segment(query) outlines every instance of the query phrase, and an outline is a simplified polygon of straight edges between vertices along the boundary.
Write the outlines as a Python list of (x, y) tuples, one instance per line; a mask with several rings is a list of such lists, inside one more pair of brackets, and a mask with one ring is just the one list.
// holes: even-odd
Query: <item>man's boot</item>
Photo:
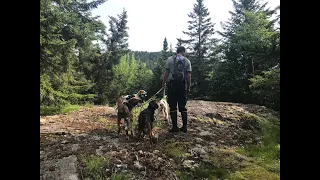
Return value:
[(172, 129), (169, 130), (169, 132), (178, 132), (179, 130), (178, 126), (177, 125), (177, 111), (171, 111), (170, 114), (172, 122)]
[(183, 111), (185, 112), (181, 112), (181, 114), (183, 125), (179, 130), (185, 133), (187, 132), (187, 111)]

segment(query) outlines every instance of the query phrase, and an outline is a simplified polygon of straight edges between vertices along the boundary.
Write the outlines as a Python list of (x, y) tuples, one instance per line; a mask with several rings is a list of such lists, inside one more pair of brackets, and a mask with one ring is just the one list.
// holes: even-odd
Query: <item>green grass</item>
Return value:
[(280, 174), (274, 173), (273, 173), (262, 167), (254, 164), (248, 164), (246, 167), (228, 175), (229, 176), (225, 179), (232, 180), (280, 180)]
[(66, 114), (76, 110), (79, 110), (81, 107), (78, 105), (67, 105), (63, 106), (40, 106), (40, 115), (45, 116), (60, 114)]
[(83, 106), (88, 108), (92, 108), (93, 106), (93, 104), (87, 103), (86, 102)]
[(176, 158), (181, 158), (190, 156), (190, 155), (188, 152), (187, 154), (188, 146), (191, 144), (187, 142), (172, 142), (174, 143), (170, 143), (166, 145), (164, 151), (169, 157)]
[(247, 114), (243, 116), (251, 120), (256, 120), (261, 128), (261, 130), (259, 133), (262, 139), (261, 138), (262, 143), (255, 145), (246, 145), (242, 147), (237, 148), (237, 152), (247, 156), (253, 158), (254, 164), (258, 165), (266, 170), (270, 172), (280, 173), (280, 119), (277, 115), (267, 114), (262, 114), (258, 115), (252, 114)]
[(120, 172), (120, 173), (112, 175), (111, 178), (111, 180), (127, 180), (131, 178), (130, 175), (126, 174), (127, 173)]
[(104, 180), (106, 176), (105, 173), (105, 171), (106, 167), (110, 165), (110, 162), (106, 158), (99, 156), (92, 155), (88, 156), (89, 155), (83, 155), (81, 158), (81, 162), (82, 162), (84, 166), (85, 174), (92, 179), (99, 180)]

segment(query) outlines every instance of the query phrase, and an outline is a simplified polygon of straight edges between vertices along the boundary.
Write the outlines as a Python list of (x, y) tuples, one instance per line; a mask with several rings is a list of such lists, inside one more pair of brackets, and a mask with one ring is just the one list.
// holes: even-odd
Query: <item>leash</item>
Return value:
[[(144, 106), (153, 100), (156, 96), (158, 94), (165, 88), (163, 86), (161, 89), (152, 96), (140, 106), (140, 110), (139, 114), (140, 114)], [(138, 108), (138, 107), (134, 107), (133, 110), (134, 111), (136, 111), (134, 110)], [(136, 119), (136, 117), (133, 118)]]
[(145, 104), (146, 104), (152, 101), (156, 96), (156, 95), (160, 93), (164, 88), (163, 87), (151, 97), (141, 105), (140, 113), (142, 108)]

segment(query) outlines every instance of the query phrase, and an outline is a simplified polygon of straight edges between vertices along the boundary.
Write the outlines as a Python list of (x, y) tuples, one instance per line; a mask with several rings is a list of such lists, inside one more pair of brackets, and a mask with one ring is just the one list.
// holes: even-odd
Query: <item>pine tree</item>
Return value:
[(168, 43), (166, 37), (165, 38), (163, 42), (163, 48), (161, 52), (161, 60), (164, 61), (170, 56), (168, 50)]
[[(99, 34), (104, 34), (104, 24), (92, 17), (90, 11), (105, 2), (105, 0), (98, 0), (87, 3), (86, 1), (63, 1), (41, 0), (40, 3), (40, 105), (61, 105), (82, 103), (92, 100), (93, 96), (90, 92), (92, 92), (92, 83), (86, 78), (83, 70), (90, 60), (96, 50), (92, 44), (92, 40), (99, 39)], [(84, 54), (91, 54), (90, 57), (82, 55)]]
[(245, 11), (249, 11), (254, 12), (261, 11), (267, 15), (267, 18), (271, 16), (276, 12), (278, 8), (273, 9), (267, 8), (265, 7), (268, 5), (268, 1), (262, 4), (259, 2), (262, 0), (232, 0), (233, 4), (234, 11), (229, 11), (231, 18), (229, 18), (226, 22), (222, 23), (221, 24), (222, 29), (224, 30), (223, 32), (219, 31), (217, 32), (222, 36), (223, 36), (226, 40), (230, 38), (234, 35), (237, 28), (244, 20)]
[(119, 64), (121, 57), (125, 55), (129, 52), (128, 47), (128, 29), (127, 25), (128, 21), (127, 22), (128, 15), (127, 17), (127, 12), (124, 8), (122, 14), (119, 14), (117, 18), (110, 16), (109, 25), (109, 30), (110, 34), (108, 34), (108, 39), (106, 43), (107, 45), (107, 52), (102, 56), (100, 56), (99, 61), (95, 68), (98, 73), (95, 77), (96, 77), (95, 81), (97, 92), (98, 96), (97, 103), (105, 104), (109, 100), (113, 99), (115, 95), (109, 93), (111, 92), (109, 84), (111, 83), (114, 77), (113, 66)]
[(188, 31), (183, 31), (183, 33), (189, 36), (189, 39), (185, 40), (178, 39), (178, 43), (182, 45), (187, 44), (187, 53), (190, 60), (191, 60), (193, 72), (192, 75), (192, 83), (194, 84), (192, 89), (195, 91), (195, 94), (204, 95), (204, 90), (205, 86), (206, 86), (204, 82), (206, 77), (206, 72), (210, 70), (209, 68), (210, 60), (209, 62), (210, 50), (216, 41), (212, 36), (214, 35), (214, 23), (211, 22), (210, 14), (207, 7), (206, 8), (202, 0), (198, 0), (194, 5), (193, 11), (187, 15), (191, 18), (188, 22), (189, 24)]

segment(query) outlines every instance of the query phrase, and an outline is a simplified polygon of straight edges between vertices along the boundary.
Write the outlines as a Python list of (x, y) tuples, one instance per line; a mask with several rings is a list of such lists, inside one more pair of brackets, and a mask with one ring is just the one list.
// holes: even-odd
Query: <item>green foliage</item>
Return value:
[[(267, 71), (276, 66), (280, 66), (280, 32), (275, 29), (273, 20), (268, 19), (269, 15), (263, 11), (247, 11), (248, 7), (241, 10), (241, 22), (236, 23), (236, 28), (229, 32), (227, 43), (222, 44), (218, 50), (222, 57), (215, 57), (218, 62), (215, 69), (215, 75), (210, 84), (213, 92), (209, 94), (216, 100), (223, 100), (228, 101), (250, 103), (257, 102), (262, 105), (266, 105), (269, 103), (262, 98), (255, 89), (256, 85), (249, 86), (255, 79), (260, 77), (253, 78), (254, 76), (259, 74), (263, 71)], [(276, 104), (280, 94), (276, 91), (278, 94), (270, 99), (270, 102)], [(271, 107), (277, 109), (276, 105)], [(251, 7), (254, 9), (258, 7)]]
[(188, 156), (191, 155), (187, 153), (188, 144), (189, 145), (191, 143), (183, 142), (175, 142), (167, 144), (164, 150), (165, 153), (170, 157), (171, 157), (180, 159)]
[(150, 80), (153, 78), (153, 74), (151, 70), (147, 69), (145, 63), (137, 62), (135, 59), (134, 54), (132, 54), (131, 60), (128, 54), (121, 57), (120, 62), (119, 64), (114, 66), (113, 69), (114, 77), (111, 83), (109, 88), (110, 90), (109, 94), (110, 100), (110, 102), (115, 102), (116, 98), (117, 98), (121, 95), (126, 94), (131, 94), (143, 89), (150, 87), (152, 81)]
[(270, 171), (276, 172), (280, 172), (280, 119), (278, 115), (262, 114), (261, 115), (247, 114), (245, 117), (248, 119), (257, 121), (261, 127), (261, 131), (259, 135), (263, 136), (262, 137), (262, 144), (252, 145), (247, 145), (243, 147), (237, 148), (237, 152), (254, 158), (256, 163)]
[(111, 180), (126, 180), (130, 179), (130, 175), (127, 174), (123, 172), (122, 172), (112, 175)]
[(41, 116), (45, 116), (59, 114), (67, 114), (73, 111), (79, 110), (81, 107), (77, 105), (66, 105), (64, 106), (40, 106), (40, 114)]
[(207, 74), (211, 71), (210, 52), (212, 46), (216, 43), (216, 39), (212, 37), (215, 33), (214, 29), (214, 25), (211, 21), (210, 14), (208, 8), (204, 5), (203, 0), (196, 0), (196, 3), (194, 4), (193, 11), (188, 14), (189, 18), (190, 16), (188, 31), (184, 31), (182, 32), (188, 36), (187, 40), (178, 39), (178, 45), (182, 45), (187, 48), (188, 58), (190, 59), (192, 66), (192, 72), (193, 70), (192, 76), (193, 96), (203, 96), (207, 94), (206, 88), (207, 84), (205, 80), (207, 78)]
[(90, 155), (92, 156), (83, 156), (82, 159), (82, 163), (84, 164), (84, 168), (85, 172), (90, 179), (104, 180), (106, 176), (105, 173), (104, 175), (105, 169), (109, 164), (109, 163), (108, 159), (103, 158), (105, 157), (96, 156)]
[[(100, 35), (104, 33), (104, 25), (91, 16), (90, 10), (95, 8), (104, 2), (104, 0), (93, 1), (89, 3), (85, 1), (63, 1), (41, 0), (40, 3), (40, 105), (47, 106), (62, 106), (70, 104), (80, 104), (93, 101), (94, 95), (89, 92), (93, 85), (86, 77), (82, 69), (84, 69), (84, 62), (88, 61), (89, 56), (82, 56), (86, 53), (92, 55), (92, 51), (95, 51), (92, 40), (98, 40)], [(80, 52), (77, 56), (76, 52)]]
[(265, 105), (270, 108), (277, 110), (280, 110), (280, 68), (275, 68), (268, 71), (264, 71), (262, 75), (256, 75), (252, 78), (249, 80), (253, 83), (250, 85), (250, 89), (252, 90), (254, 98), (256, 99), (259, 104), (261, 104)]

